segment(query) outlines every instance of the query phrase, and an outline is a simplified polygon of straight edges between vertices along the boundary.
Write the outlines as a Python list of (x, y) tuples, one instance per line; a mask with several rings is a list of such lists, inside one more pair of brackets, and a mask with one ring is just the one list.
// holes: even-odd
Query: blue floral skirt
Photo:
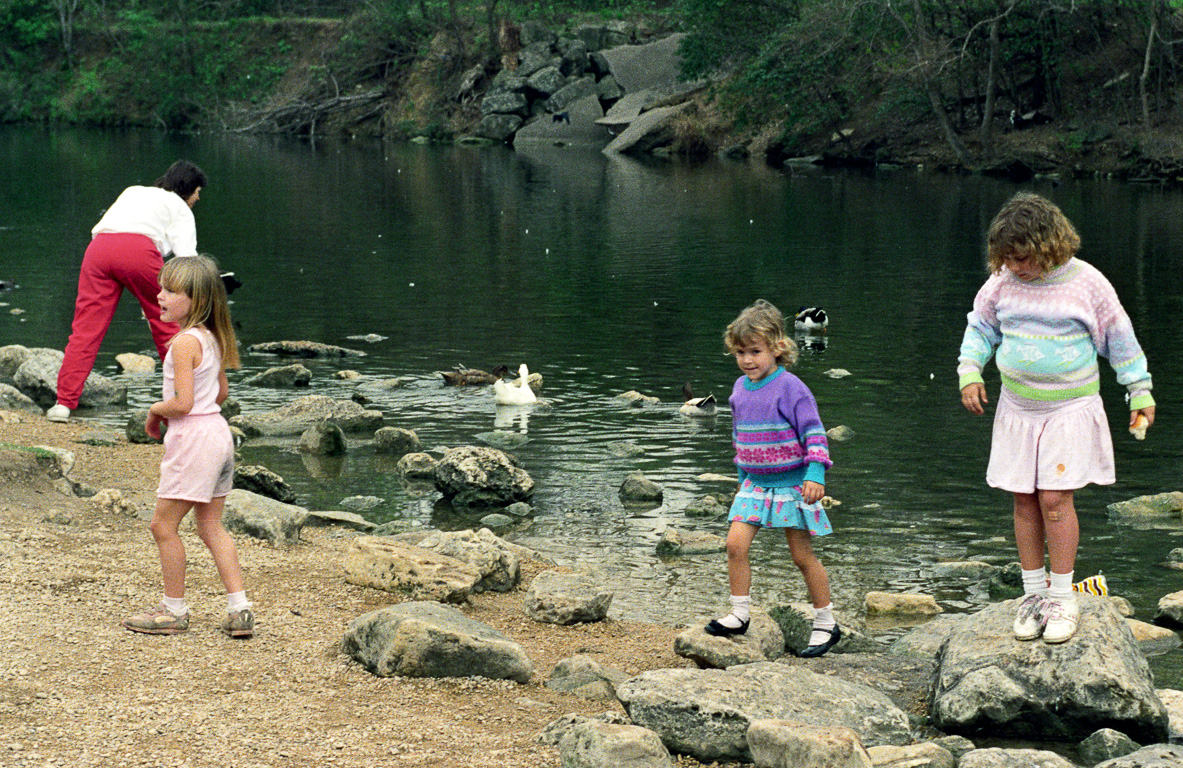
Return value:
[(803, 500), (802, 486), (780, 487), (762, 487), (750, 477), (744, 480), (731, 507), (729, 516), (730, 522), (740, 522), (763, 528), (793, 528), (806, 530), (812, 535), (826, 535), (834, 532), (821, 503), (808, 504)]

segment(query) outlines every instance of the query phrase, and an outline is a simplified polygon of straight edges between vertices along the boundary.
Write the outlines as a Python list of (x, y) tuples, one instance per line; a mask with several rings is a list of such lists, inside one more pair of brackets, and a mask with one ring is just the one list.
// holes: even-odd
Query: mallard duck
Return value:
[(497, 374), (497, 380), (493, 382), (494, 395), (496, 403), (502, 405), (521, 405), (535, 402), (537, 398), (534, 392), (529, 385), (530, 376), (527, 365), (523, 363), (519, 368), (519, 379), (512, 384), (505, 381), (504, 377), (508, 372), (508, 367), (499, 364), (492, 373)]
[(440, 372), (446, 386), (476, 386), (492, 384), (500, 378), (496, 374), (477, 369), (468, 368), (460, 364), (452, 371), (444, 371)]
[(686, 415), (698, 416), (705, 415), (713, 415), (716, 410), (716, 401), (712, 393), (704, 397), (695, 397), (690, 382), (686, 382), (683, 387), (684, 402), (679, 409), (679, 412)]
[(825, 333), (828, 326), (828, 317), (825, 311), (818, 307), (801, 307), (795, 318), (794, 325), (795, 329), (800, 331)]

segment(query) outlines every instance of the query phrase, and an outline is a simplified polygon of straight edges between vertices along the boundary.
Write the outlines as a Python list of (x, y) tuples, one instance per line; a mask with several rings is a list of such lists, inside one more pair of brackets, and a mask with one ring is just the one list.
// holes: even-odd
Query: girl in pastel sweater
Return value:
[[(994, 422), (987, 484), (1013, 493), (1015, 534), (1026, 593), (1019, 603), (1013, 629), (1016, 639), (1061, 643), (1074, 636), (1080, 609), (1071, 587), (1079, 533), (1073, 491), (1090, 483), (1103, 485), (1115, 483), (1112, 442), (1099, 390), (1098, 356), (1106, 357), (1128, 392), (1131, 429), (1148, 427), (1154, 420), (1155, 411), (1146, 359), (1113, 287), (1094, 266), (1075, 258), (1081, 239), (1064, 214), (1049, 200), (1031, 193), (1016, 193), (992, 221), (987, 238), (988, 265), (992, 273), (977, 294), (960, 349), (958, 371), (963, 407), (981, 416), (987, 399), (981, 371), (993, 354), (1003, 383)], [(1045, 545), (1051, 572), (1045, 571)]]
[(730, 512), (727, 552), (732, 611), (728, 615), (710, 622), (704, 631), (722, 637), (745, 633), (749, 627), (751, 571), (749, 549), (757, 531), (761, 528), (783, 528), (794, 563), (802, 573), (815, 613), (813, 628), (807, 647), (796, 654), (805, 657), (821, 656), (836, 644), (842, 635), (833, 616), (827, 572), (812, 550), (811, 537), (833, 532), (822, 504), (826, 468), (832, 465), (826, 435), (812, 394), (802, 381), (784, 368), (796, 362), (797, 350), (793, 341), (786, 336), (783, 315), (771, 303), (761, 300), (746, 309), (727, 327), (723, 340), (744, 374), (735, 384), (730, 399), (733, 422), (733, 436), (740, 487)]

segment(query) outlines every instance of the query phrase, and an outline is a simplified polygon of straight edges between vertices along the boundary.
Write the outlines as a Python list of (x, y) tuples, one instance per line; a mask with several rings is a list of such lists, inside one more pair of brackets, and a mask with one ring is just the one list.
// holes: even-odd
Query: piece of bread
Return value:
[(1149, 425), (1149, 421), (1145, 414), (1139, 414), (1134, 423), (1129, 430), (1136, 440), (1144, 440)]

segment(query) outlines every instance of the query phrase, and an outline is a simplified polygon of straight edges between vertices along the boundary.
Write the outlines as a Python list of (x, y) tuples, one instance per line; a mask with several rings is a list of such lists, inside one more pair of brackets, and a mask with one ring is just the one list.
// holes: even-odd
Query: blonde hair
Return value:
[(190, 298), (191, 304), (187, 314), (180, 323), (182, 331), (202, 325), (211, 332), (220, 347), (223, 368), (238, 368), (240, 364), (236, 338), (229, 310), (225, 287), (218, 268), (213, 259), (205, 255), (189, 257), (175, 257), (166, 264), (159, 273), (159, 283), (164, 289), (176, 293), (182, 293)]
[(1069, 261), (1080, 249), (1080, 237), (1071, 223), (1058, 207), (1048, 199), (1033, 193), (1019, 192), (1003, 205), (992, 221), (987, 234), (987, 258), (990, 271), (996, 273), (1002, 271), (1007, 256), (1031, 256), (1044, 274)]
[(784, 316), (775, 306), (763, 299), (759, 299), (741, 312), (739, 316), (728, 325), (724, 333), (724, 343), (729, 353), (734, 353), (738, 347), (746, 345), (755, 339), (762, 339), (773, 353), (778, 364), (787, 368), (794, 364), (798, 357), (798, 350), (794, 341), (786, 335)]

